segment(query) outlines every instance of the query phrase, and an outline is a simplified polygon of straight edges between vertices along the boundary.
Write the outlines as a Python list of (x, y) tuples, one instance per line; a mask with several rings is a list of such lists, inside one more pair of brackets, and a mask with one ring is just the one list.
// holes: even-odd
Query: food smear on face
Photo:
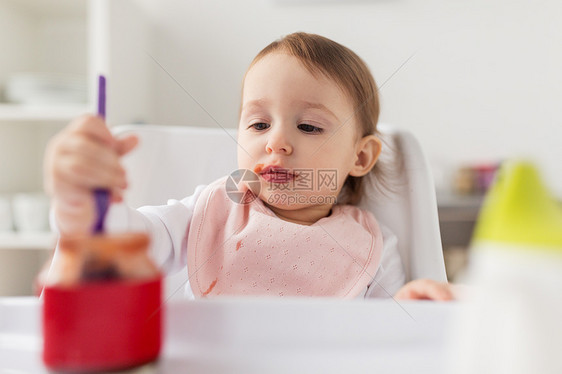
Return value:
[(254, 170), (253, 170), (256, 174), (260, 174), (264, 167), (264, 164), (257, 164), (254, 168)]
[(237, 243), (236, 247), (236, 251), (237, 251), (241, 248), (242, 244), (242, 240), (239, 240)]

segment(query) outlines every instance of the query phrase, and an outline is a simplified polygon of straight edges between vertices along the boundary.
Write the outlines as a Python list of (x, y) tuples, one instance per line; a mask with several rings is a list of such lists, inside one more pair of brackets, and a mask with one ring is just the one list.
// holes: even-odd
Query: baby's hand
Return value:
[(429, 279), (417, 279), (406, 284), (395, 294), (394, 298), (400, 300), (425, 300), (448, 301), (454, 300), (458, 298), (457, 287), (445, 282), (439, 282)]
[(122, 190), (127, 186), (125, 172), (120, 163), (119, 158), (134, 148), (138, 142), (137, 138), (133, 136), (115, 140), (102, 118), (91, 115), (85, 115), (73, 121), (62, 131), (49, 142), (45, 155), (44, 164), (44, 183), (47, 193), (51, 195), (57, 225), (61, 233), (85, 233), (90, 232), (95, 220), (95, 208), (92, 191), (97, 188), (103, 188), (111, 191), (112, 202), (122, 201)]

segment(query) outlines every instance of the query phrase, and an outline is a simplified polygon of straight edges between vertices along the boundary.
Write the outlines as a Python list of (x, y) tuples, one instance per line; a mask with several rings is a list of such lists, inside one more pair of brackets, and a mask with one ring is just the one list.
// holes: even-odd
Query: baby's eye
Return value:
[(252, 128), (259, 131), (264, 130), (270, 127), (270, 125), (266, 123), (254, 123), (249, 126), (249, 128)]
[(297, 127), (302, 131), (308, 133), (322, 133), (323, 131), (323, 129), (309, 124), (299, 124)]

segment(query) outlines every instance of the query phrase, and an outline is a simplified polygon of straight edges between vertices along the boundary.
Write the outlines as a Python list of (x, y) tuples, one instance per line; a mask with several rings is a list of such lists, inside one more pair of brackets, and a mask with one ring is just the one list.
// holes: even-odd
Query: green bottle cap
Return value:
[(473, 237), (473, 244), (478, 244), (482, 242), (508, 244), (514, 244), (523, 247), (541, 248), (562, 251), (562, 208), (549, 192), (542, 182), (538, 172), (532, 163), (519, 161), (504, 162), (497, 174), (493, 185), (486, 196), (477, 221)]

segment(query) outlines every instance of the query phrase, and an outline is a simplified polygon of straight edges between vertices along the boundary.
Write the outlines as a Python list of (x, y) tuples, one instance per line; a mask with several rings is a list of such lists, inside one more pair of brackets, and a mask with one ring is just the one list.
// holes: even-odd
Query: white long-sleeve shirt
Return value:
[[(179, 271), (187, 271), (187, 243), (189, 230), (196, 202), (205, 186), (201, 185), (196, 188), (194, 194), (181, 200), (170, 200), (167, 205), (157, 206), (146, 206), (135, 210), (123, 204), (114, 204), (110, 209), (106, 218), (106, 230), (110, 232), (123, 231), (146, 231), (151, 237), (150, 255), (164, 272), (171, 275)], [(389, 229), (379, 222), (380, 229), (383, 236), (383, 249), (380, 263), (369, 285), (358, 297), (379, 297), (383, 298), (393, 296), (401, 286), (405, 284), (405, 274), (397, 247), (397, 238)], [(186, 286), (185, 295), (190, 298), (194, 297), (188, 282)]]

